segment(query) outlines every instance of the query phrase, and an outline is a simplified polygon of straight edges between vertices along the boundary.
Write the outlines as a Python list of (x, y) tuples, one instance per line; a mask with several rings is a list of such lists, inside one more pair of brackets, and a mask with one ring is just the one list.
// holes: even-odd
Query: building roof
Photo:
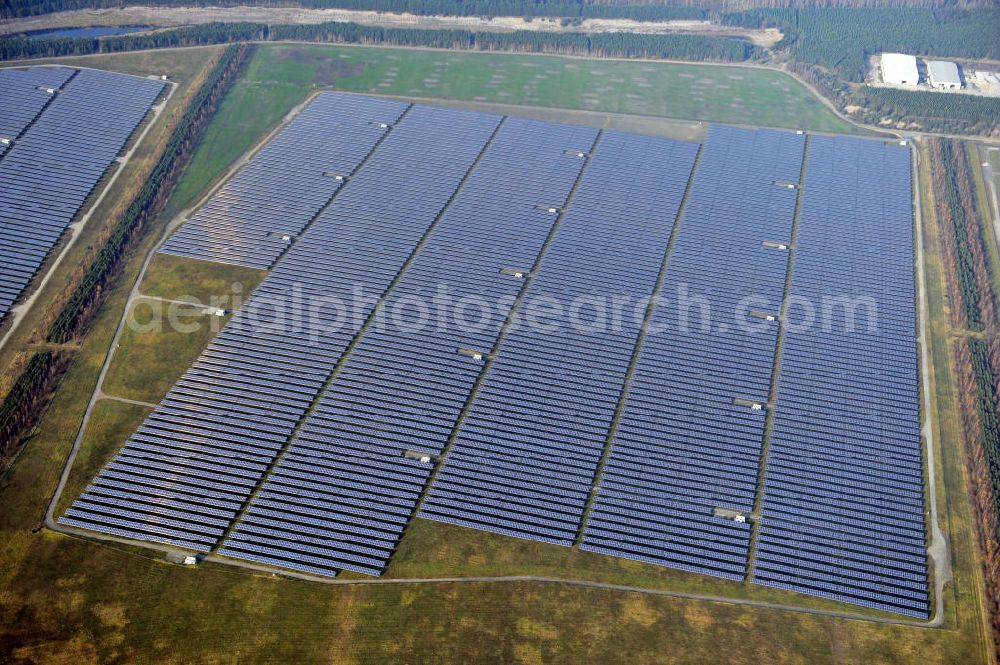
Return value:
[(946, 61), (927, 61), (929, 78), (932, 83), (946, 84), (958, 86), (961, 84), (960, 76), (957, 66), (954, 62)]
[(897, 53), (883, 53), (881, 57), (881, 65), (883, 80), (890, 83), (904, 83), (916, 84), (919, 80), (919, 75), (915, 56)]

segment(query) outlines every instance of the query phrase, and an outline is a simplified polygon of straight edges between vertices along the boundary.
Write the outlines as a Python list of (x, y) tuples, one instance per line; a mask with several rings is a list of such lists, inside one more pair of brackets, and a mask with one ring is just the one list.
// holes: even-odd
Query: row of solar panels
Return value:
[[(345, 569), (379, 575), (418, 504), (421, 516), (509, 535), (564, 544), (731, 578), (745, 577), (751, 528), (730, 518), (753, 510), (781, 305), (805, 140), (800, 134), (712, 127), (699, 159), (682, 219), (677, 217), (699, 148), (692, 144), (532, 122), (406, 105), (327, 92), (250, 162), (166, 247), (167, 252), (246, 265), (274, 265), (270, 276), (63, 519), (69, 524), (276, 565), (326, 575)], [(632, 307), (609, 328), (577, 329), (521, 325), (533, 302), (622, 299)], [(803, 400), (788, 412), (788, 422), (815, 414), (816, 445), (830, 447), (845, 430), (827, 426), (869, 417), (852, 394), (814, 396), (825, 386), (802, 383)], [(299, 178), (329, 178), (328, 172), (346, 177), (276, 224), (291, 239), (275, 251), (262, 192), (292, 191)], [(345, 165), (298, 145), (325, 131), (326, 123), (344, 137), (362, 133), (370, 146)], [(476, 327), (454, 319), (461, 307), (423, 313), (417, 303), (432, 303), (443, 294), (500, 308)], [(911, 435), (916, 393), (903, 391), (881, 437)], [(663, 290), (628, 384), (647, 299), (662, 277)], [(890, 480), (908, 499), (923, 500), (919, 479), (906, 470)], [(775, 516), (789, 513), (778, 500), (790, 492), (774, 476), (768, 507)], [(904, 372), (881, 382), (874, 376), (863, 390), (885, 392), (909, 381)], [(900, 290), (885, 290), (889, 309), (913, 312)], [(767, 468), (803, 470), (794, 452), (783, 466), (776, 453)], [(879, 496), (853, 520), (894, 502)], [(867, 456), (907, 450), (889, 445), (864, 451)], [(612, 445), (599, 484), (595, 485), (610, 432)], [(805, 469), (803, 487), (829, 470)], [(109, 494), (118, 484), (132, 477), (127, 496)], [(856, 353), (878, 352), (874, 335)], [(434, 459), (446, 455), (428, 492)], [(515, 301), (517, 325), (502, 327)], [(835, 500), (816, 489), (808, 502)], [(308, 165), (271, 168), (285, 159)], [(778, 567), (769, 584), (786, 584)], [(335, 137), (321, 150), (341, 151)], [(880, 602), (861, 593), (852, 602)], [(905, 238), (894, 251), (908, 257)], [(215, 224), (203, 211), (221, 211)]]
[[(587, 332), (570, 328), (555, 318), (561, 329), (548, 332), (543, 325), (521, 324), (506, 336), (474, 402), (455, 435), (455, 442), (429, 493), (421, 514), (438, 520), (565, 545), (575, 541), (593, 480), (618, 402), (642, 321), (627, 315), (617, 327)], [(526, 294), (529, 303), (541, 303), (548, 299), (565, 304), (594, 295), (607, 301), (648, 298), (653, 292), (698, 145), (608, 132), (602, 137), (563, 220), (545, 254)], [(591, 316), (603, 305), (595, 301)]]
[(23, 132), (53, 98), (54, 92), (65, 84), (78, 70), (61, 67), (34, 67), (26, 69), (0, 69), (0, 98), (4, 103), (0, 107), (0, 139), (5, 139), (9, 143), (2, 144), (5, 148)]
[(645, 339), (585, 534), (583, 548), (740, 580), (745, 577), (751, 525), (713, 514), (717, 507), (748, 514), (753, 510), (765, 412), (736, 402), (737, 398), (761, 405), (768, 401), (778, 322), (760, 319), (744, 330), (736, 322), (749, 308), (740, 306), (749, 298), (763, 313), (779, 314), (789, 253), (762, 243), (768, 241), (789, 242), (797, 192), (775, 182), (798, 183), (805, 137), (789, 133), (712, 127), (704, 145), (693, 184), (669, 259), (661, 298), (650, 321), (657, 331)]
[[(419, 458), (437, 456), (461, 413), (482, 364), (459, 349), (491, 350), (504, 318), (499, 315), (477, 329), (466, 329), (450, 319), (425, 327), (384, 325), (368, 330), (351, 351), (259, 495), (268, 501), (255, 500), (221, 551), (252, 559), (245, 546), (255, 544), (256, 552), (294, 567), (303, 561), (327, 570), (346, 569), (379, 575), (412, 514), (433, 466)], [(485, 148), (479, 162), (395, 285), (385, 304), (389, 312), (410, 302), (430, 302), (436, 294), (453, 293), (458, 297), (474, 294), (488, 304), (516, 296), (524, 281), (501, 271), (510, 264), (530, 271), (556, 216), (538, 208), (538, 203), (562, 206), (584, 162), (563, 152), (567, 144), (589, 150), (595, 131), (508, 118)], [(289, 517), (278, 525), (270, 524), (274, 509)], [(506, 183), (503, 193), (495, 192), (498, 180)], [(292, 484), (288, 472), (300, 471)]]
[(322, 94), (270, 141), (191, 218), (160, 250), (164, 253), (264, 269), (270, 268), (292, 241), (341, 187), (406, 108), (402, 103), (377, 104), (366, 98), (352, 95)]
[[(373, 150), (364, 167), (344, 186), (332, 203), (317, 201), (315, 210), (305, 210), (300, 223), (303, 227), (318, 213), (322, 213), (255, 292), (247, 304), (220, 333), (139, 431), (155, 429), (169, 451), (169, 483), (151, 482), (146, 474), (136, 480), (139, 498), (121, 509), (129, 512), (130, 537), (179, 544), (194, 542), (195, 549), (208, 550), (217, 543), (224, 530), (204, 528), (194, 520), (174, 523), (168, 539), (160, 532), (158, 507), (164, 490), (181, 492), (187, 497), (182, 510), (192, 516), (202, 509), (202, 476), (191, 472), (192, 460), (209, 454), (220, 464), (218, 482), (225, 482), (226, 470), (244, 466), (241, 447), (249, 445), (259, 453), (250, 470), (258, 481), (309, 408), (362, 321), (333, 321), (333, 313), (320, 307), (332, 299), (351, 295), (351, 284), (362, 284), (376, 299), (382, 294), (475, 158), (499, 118), (486, 121), (474, 114), (416, 108), (406, 113), (408, 105), (393, 101), (367, 99), (367, 112), (391, 121), (403, 117)], [(101, 491), (101, 477), (67, 512), (67, 523), (103, 531), (120, 528), (94, 496)], [(404, 189), (417, 186), (424, 196), (412, 198), (412, 206), (396, 211), (391, 224), (384, 223), (391, 214), (378, 199), (379, 191)], [(183, 430), (162, 427), (162, 412), (182, 400), (180, 419), (190, 424)], [(238, 482), (223, 489), (240, 500), (225, 507), (230, 522), (250, 493)], [(367, 268), (350, 284), (338, 276), (356, 269), (359, 263)], [(199, 416), (202, 402), (212, 406), (212, 417)], [(122, 451), (126, 454), (136, 442), (134, 436)], [(441, 140), (445, 131), (453, 132), (450, 140)], [(201, 398), (201, 403), (186, 399), (188, 395)], [(421, 162), (435, 168), (415, 168)]]
[(26, 70), (0, 70), (0, 147), (5, 148), (0, 156), (0, 322), (20, 295), (127, 142), (165, 86), (159, 81), (109, 72), (63, 68), (37, 67)]
[[(837, 308), (824, 330), (788, 330), (785, 339), (776, 414), (766, 470), (766, 481), (754, 582), (920, 617), (927, 616), (928, 598), (922, 453), (917, 396), (918, 385), (915, 332), (911, 170), (909, 151), (894, 145), (849, 138), (813, 137), (811, 142), (792, 278), (792, 294), (818, 304), (825, 298), (846, 298), (847, 306)], [(848, 316), (855, 312), (853, 331)]]
[[(407, 519), (400, 504), (415, 501), (430, 470), (429, 465), (402, 457), (400, 447), (394, 456), (383, 450), (365, 448), (364, 420), (343, 421), (343, 431), (334, 436), (340, 422), (329, 422), (328, 388), (299, 430), (276, 469), (220, 551), (230, 556), (259, 561), (261, 556), (283, 560), (287, 566), (328, 573), (344, 568), (372, 574), (380, 571)], [(372, 162), (349, 184), (302, 240), (309, 244), (309, 251), (333, 259), (325, 297), (337, 297), (348, 303), (353, 288), (378, 298), (386, 292), (446, 206), (498, 127), (501, 117), (415, 107), (406, 118), (421, 130), (421, 145), (390, 145), (400, 128), (395, 128), (384, 146), (386, 159)], [(338, 365), (336, 380), (357, 381), (368, 374), (354, 368), (368, 352), (357, 348)], [(362, 218), (371, 229), (361, 237), (344, 233), (344, 224)], [(261, 528), (275, 508), (287, 515), (282, 523), (262, 532)], [(371, 317), (376, 302), (370, 301), (354, 316), (360, 325)], [(288, 482), (287, 473), (301, 468), (307, 488)], [(385, 191), (397, 193), (399, 204), (387, 207), (378, 194)], [(289, 262), (286, 258), (276, 270), (282, 272)], [(381, 477), (387, 488), (372, 480)], [(288, 258), (301, 249), (297, 244)]]

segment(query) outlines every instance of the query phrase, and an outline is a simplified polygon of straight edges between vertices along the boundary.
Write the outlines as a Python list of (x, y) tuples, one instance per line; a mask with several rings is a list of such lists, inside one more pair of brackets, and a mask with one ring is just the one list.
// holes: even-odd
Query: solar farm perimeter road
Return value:
[(928, 301), (923, 243), (923, 221), (918, 168), (921, 152), (915, 148), (912, 169), (915, 224), (916, 272), (918, 292), (916, 305), (919, 317), (918, 343), (920, 350), (922, 409), (922, 432), (926, 443), (927, 493), (930, 510), (931, 543), (928, 552), (934, 564), (934, 591), (935, 609), (929, 624), (938, 627), (944, 623), (944, 586), (953, 580), (951, 557), (948, 541), (941, 529), (937, 498), (937, 480), (935, 472), (936, 451), (934, 437), (934, 427), (931, 416), (931, 384), (928, 369), (931, 365), (929, 345), (930, 337), (928, 326)]

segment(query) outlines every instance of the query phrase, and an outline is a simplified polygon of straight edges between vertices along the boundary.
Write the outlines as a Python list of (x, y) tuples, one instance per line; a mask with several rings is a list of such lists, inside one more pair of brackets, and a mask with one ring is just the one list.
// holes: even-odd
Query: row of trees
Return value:
[(0, 38), (0, 60), (77, 55), (184, 46), (205, 45), (246, 41), (264, 40), (268, 38), (268, 25), (252, 23), (209, 23), (147, 33), (110, 36), (95, 38), (36, 38), (16, 37)]
[(954, 250), (954, 277), (957, 282), (964, 320), (964, 327), (974, 331), (982, 331), (986, 326), (994, 327), (996, 323), (996, 314), (983, 239), (977, 214), (966, 152), (961, 143), (949, 141), (936, 141), (937, 157), (940, 162), (943, 176), (939, 175), (936, 184), (938, 191), (936, 198), (939, 219), (943, 225), (949, 226)]
[[(123, 7), (129, 4), (148, 6), (249, 6), (332, 8), (386, 12), (404, 12), (421, 15), (495, 16), (608, 18), (624, 18), (643, 21), (660, 21), (680, 19), (703, 19), (722, 12), (733, 13), (762, 8), (853, 8), (879, 6), (895, 8), (902, 7), (928, 8), (941, 5), (937, 0), (714, 0), (707, 2), (699, 0), (670, 0), (663, 2), (648, 0), (327, 0), (143, 0), (129, 3), (124, 0), (5, 0), (0, 9), (0, 19), (70, 10)], [(952, 7), (969, 8), (994, 6), (992, 0), (955, 0), (947, 4)]]
[(693, 2), (688, 5), (641, 0), (637, 2), (623, 2), (619, 0), (608, 2), (594, 2), (590, 0), (298, 0), (301, 6), (313, 8), (337, 8), (389, 12), (402, 12), (423, 15), (497, 16), (571, 18), (623, 18), (644, 21), (660, 21), (682, 19), (702, 19), (709, 16), (709, 11)]
[(211, 23), (149, 33), (75, 39), (29, 39), (21, 37), (0, 39), (0, 59), (7, 60), (22, 58), (44, 57), (247, 41), (288, 40), (391, 45), (529, 52), (542, 52), (615, 57), (638, 57), (703, 61), (741, 61), (756, 57), (761, 52), (751, 43), (735, 38), (680, 34), (650, 35), (626, 33), (569, 33), (537, 31), (517, 31), (505, 33), (375, 27), (343, 22), (328, 22), (319, 24), (272, 25), (253, 23)]
[[(1000, 342), (970, 337), (954, 342), (955, 370), (972, 502), (976, 512), (980, 547), (983, 557), (987, 597), (995, 643), (1000, 649), (1000, 414)], [(946, 267), (948, 295), (953, 327), (977, 331), (998, 332), (997, 304), (987, 258), (981, 220), (978, 216), (968, 154), (960, 141), (933, 139), (928, 143), (936, 215)]]
[(297, 41), (314, 41), (338, 43), (389, 44), (443, 48), (453, 48), (468, 49), (472, 42), (472, 32), (461, 30), (434, 30), (399, 28), (385, 28), (342, 22), (328, 22), (317, 24), (308, 24), (272, 25), (268, 31), (268, 39), (276, 41), (288, 40)]
[[(677, 18), (700, 18), (708, 13), (703, 9), (673, 6), (645, 2), (636, 4), (596, 4), (581, 0), (300, 0), (293, 2), (278, 0), (148, 0), (133, 4), (149, 6), (266, 6), (277, 7), (298, 6), (308, 8), (331, 8), (426, 15), (478, 16), (567, 17), (603, 17), (630, 18), (638, 20), (667, 20)], [(129, 4), (115, 0), (6, 0), (0, 12), (0, 16), (5, 18), (43, 14), (59, 11), (96, 8), (116, 8)]]
[(0, 471), (5, 470), (17, 450), (15, 433), (28, 429), (41, 410), (45, 400), (46, 391), (42, 388), (56, 377), (61, 369), (55, 361), (55, 354), (47, 351), (34, 354), (27, 362), (8, 392), (6, 397), (0, 404)]
[(328, 8), (399, 13), (403, 12), (420, 15), (545, 17), (560, 18), (624, 18), (643, 21), (656, 21), (706, 18), (710, 12), (695, 2), (659, 3), (646, 0), (639, 2), (593, 2), (588, 0), (291, 0), (148, 0), (132, 3), (116, 0), (6, 0), (0, 8), (0, 19), (44, 14), (60, 11), (101, 8), (117, 8), (132, 4), (146, 6), (242, 6)]
[(737, 39), (683, 34), (659, 35), (651, 35), (620, 33), (599, 33), (590, 36), (591, 52), (598, 55), (617, 57), (644, 57), (698, 61), (728, 61), (737, 62), (758, 57), (762, 52), (749, 42)]
[(986, 134), (996, 129), (1000, 112), (1000, 98), (971, 95), (866, 87), (856, 94), (880, 117), (889, 117), (909, 123), (915, 123), (930, 131), (949, 133), (975, 133)]
[[(987, 451), (998, 445), (994, 439), (991, 446), (988, 441), (995, 438), (984, 427), (998, 427), (995, 417), (997, 408), (992, 409), (992, 418), (987, 411), (984, 418), (982, 402), (978, 397), (981, 374), (974, 368), (983, 366), (981, 356), (984, 345), (993, 357), (1000, 357), (1000, 343), (994, 341), (988, 344), (981, 339), (955, 340), (954, 347), (956, 385), (960, 397), (961, 421), (966, 452), (966, 465), (970, 496), (976, 521), (976, 535), (981, 553), (985, 585), (985, 603), (990, 620), (995, 652), (1000, 656), (1000, 541), (996, 535), (1000, 525), (990, 478), (991, 461), (987, 459)], [(978, 359), (973, 362), (973, 351)]]

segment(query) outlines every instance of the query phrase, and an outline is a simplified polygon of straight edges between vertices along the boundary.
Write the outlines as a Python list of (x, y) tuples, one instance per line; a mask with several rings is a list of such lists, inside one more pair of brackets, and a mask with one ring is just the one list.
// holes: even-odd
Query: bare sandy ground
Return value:
[(760, 46), (771, 47), (783, 37), (777, 29), (748, 30), (721, 25), (710, 21), (686, 20), (643, 22), (626, 19), (586, 19), (579, 25), (562, 26), (558, 18), (538, 18), (528, 21), (521, 17), (431, 16), (336, 9), (269, 8), (259, 7), (215, 7), (169, 8), (136, 6), (122, 9), (81, 10), (8, 20), (0, 22), (0, 34), (9, 34), (23, 31), (82, 26), (144, 24), (160, 26), (190, 25), (218, 21), (230, 22), (243, 21), (267, 23), (310, 24), (331, 21), (354, 22), (370, 26), (504, 31), (523, 30), (555, 32), (628, 32), (642, 34), (660, 34), (681, 33), (745, 37)]

